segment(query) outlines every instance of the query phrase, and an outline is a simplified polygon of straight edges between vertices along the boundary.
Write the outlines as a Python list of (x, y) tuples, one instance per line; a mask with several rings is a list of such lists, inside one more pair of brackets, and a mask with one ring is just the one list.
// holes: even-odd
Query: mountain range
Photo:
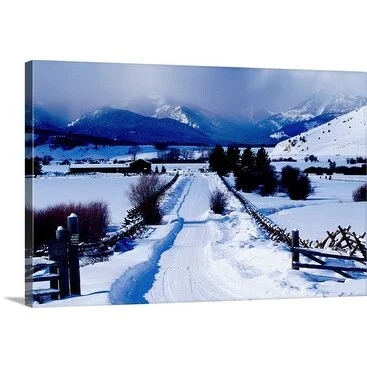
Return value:
[(334, 92), (327, 90), (322, 90), (312, 96), (308, 99), (298, 104), (292, 108), (272, 116), (259, 122), (262, 128), (269, 131), (271, 137), (282, 141), (288, 137), (296, 135), (327, 122), (337, 117), (366, 105), (367, 101), (366, 97), (352, 95), (348, 90)]
[(134, 100), (124, 104), (124, 108), (140, 114), (156, 118), (171, 118), (198, 130), (206, 134), (216, 141), (226, 144), (233, 142), (241, 142), (245, 141), (256, 144), (260, 143), (258, 137), (261, 135), (257, 125), (252, 123), (256, 117), (260, 117), (269, 116), (264, 109), (244, 109), (238, 116), (232, 117), (222, 116), (213, 112), (195, 105), (181, 103), (170, 98), (159, 96), (154, 96)]
[(71, 136), (75, 135), (80, 140), (95, 142), (101, 140), (115, 144), (153, 144), (157, 142), (163, 142), (172, 144), (211, 145), (218, 143), (226, 145), (230, 143), (258, 145), (264, 144), (274, 144), (291, 136), (295, 136), (334, 119), (339, 116), (360, 108), (367, 103), (366, 97), (352, 95), (349, 91), (344, 90), (332, 91), (323, 90), (315, 94), (293, 107), (277, 113), (261, 108), (244, 108), (233, 116), (223, 116), (198, 106), (178, 102), (170, 98), (159, 96), (147, 97), (133, 100), (122, 104), (117, 108), (108, 106), (99, 108), (72, 121), (68, 121), (64, 114), (58, 109), (42, 104), (37, 104), (32, 108), (26, 105), (26, 131), (31, 132), (35, 135), (35, 143), (44, 143), (49, 136), (64, 134)]
[(171, 118), (163, 118), (159, 119), (145, 116), (126, 110), (118, 109), (110, 107), (103, 107), (85, 115), (73, 121), (67, 125), (68, 132), (72, 134), (101, 138), (122, 143), (133, 144), (153, 144), (157, 142), (162, 142), (172, 144), (177, 144), (212, 145), (215, 143), (212, 138), (197, 129)]

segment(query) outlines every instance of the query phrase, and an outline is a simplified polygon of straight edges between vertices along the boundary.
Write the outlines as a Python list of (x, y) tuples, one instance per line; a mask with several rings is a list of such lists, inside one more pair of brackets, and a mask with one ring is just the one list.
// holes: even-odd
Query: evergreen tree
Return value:
[(222, 146), (221, 145), (217, 145), (212, 152), (210, 157), (209, 162), (211, 169), (221, 175), (228, 173), (228, 167), (227, 156)]
[(159, 172), (158, 166), (156, 166), (155, 169), (155, 173), (158, 174)]
[(255, 165), (255, 157), (253, 152), (251, 148), (249, 147), (243, 151), (243, 152), (241, 156), (240, 164), (243, 169), (253, 170), (253, 169)]
[(239, 162), (240, 155), (240, 151), (238, 147), (233, 145), (230, 145), (227, 150), (227, 154), (226, 152), (227, 157), (228, 167), (229, 171), (235, 171)]
[(235, 188), (238, 190), (242, 190), (245, 192), (251, 192), (257, 188), (257, 176), (255, 172), (247, 169), (241, 169), (236, 172)]
[(259, 192), (261, 196), (267, 196), (274, 195), (277, 189), (278, 185), (278, 180), (276, 172), (274, 167), (270, 165), (267, 171), (263, 173), (263, 181), (261, 186)]
[(270, 166), (270, 160), (265, 148), (260, 148), (255, 156), (251, 148), (246, 148), (242, 154), (239, 168), (234, 172), (236, 177), (236, 188), (247, 192), (251, 192), (258, 189), (261, 196), (273, 195), (276, 191), (278, 184), (278, 179), (274, 167)]
[(162, 174), (165, 174), (166, 173), (166, 169), (165, 166), (162, 166), (161, 171)]
[(268, 154), (264, 148), (263, 147), (259, 149), (256, 155), (255, 163), (255, 167), (258, 172), (266, 172), (269, 170), (270, 164), (270, 160)]

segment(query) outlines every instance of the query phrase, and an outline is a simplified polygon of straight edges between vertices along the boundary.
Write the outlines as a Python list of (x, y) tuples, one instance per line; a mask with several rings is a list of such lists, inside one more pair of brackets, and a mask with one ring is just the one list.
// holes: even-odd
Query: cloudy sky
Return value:
[(350, 72), (304, 71), (294, 70), (256, 69), (214, 67), (170, 66), (126, 64), (35, 61), (33, 71), (34, 95), (35, 101), (61, 107), (71, 119), (104, 105), (119, 107), (136, 98), (159, 95), (168, 97), (184, 103), (191, 103), (224, 115), (233, 115), (244, 109), (251, 107), (266, 108), (277, 112), (293, 106), (320, 90), (345, 88), (354, 94), (366, 96), (366, 73)]

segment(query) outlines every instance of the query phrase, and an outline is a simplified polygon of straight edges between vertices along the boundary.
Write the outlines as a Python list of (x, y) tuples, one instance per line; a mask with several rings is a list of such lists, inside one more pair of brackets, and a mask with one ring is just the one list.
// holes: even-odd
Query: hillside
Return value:
[(342, 115), (364, 106), (367, 102), (366, 97), (352, 95), (349, 91), (345, 90), (333, 91), (325, 90), (321, 90), (306, 100), (289, 109), (272, 116), (259, 122), (258, 125), (263, 129), (267, 131), (272, 138), (280, 140), (292, 136), (299, 134), (322, 124)]
[(336, 118), (324, 124), (284, 141), (278, 143), (274, 149), (270, 154), (271, 158), (288, 157), (298, 158), (300, 159), (311, 154), (318, 156), (347, 156), (354, 157), (358, 155), (362, 156), (366, 156), (367, 110), (367, 105), (351, 112)]
[(126, 143), (151, 144), (158, 142), (166, 142), (172, 144), (190, 144), (209, 145), (213, 144), (213, 140), (205, 134), (189, 126), (172, 119), (167, 118), (161, 119), (147, 117), (125, 110), (117, 109), (110, 107), (103, 107), (83, 116), (78, 119), (71, 122), (68, 126), (69, 132), (73, 134), (109, 139), (117, 142)]

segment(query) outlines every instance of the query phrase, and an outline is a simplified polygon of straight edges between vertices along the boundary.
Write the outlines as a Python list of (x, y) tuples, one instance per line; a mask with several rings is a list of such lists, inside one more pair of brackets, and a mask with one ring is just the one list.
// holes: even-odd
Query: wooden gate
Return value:
[[(26, 299), (30, 304), (34, 301), (41, 303), (50, 298), (55, 300), (65, 298), (71, 295), (81, 295), (79, 260), (79, 226), (78, 217), (72, 213), (67, 219), (67, 230), (60, 226), (56, 231), (56, 239), (48, 242), (48, 259), (42, 258), (32, 258), (26, 259), (25, 276), (25, 280), (28, 285), (26, 288)], [(38, 282), (49, 282), (49, 287), (41, 288), (35, 288), (33, 284)]]

